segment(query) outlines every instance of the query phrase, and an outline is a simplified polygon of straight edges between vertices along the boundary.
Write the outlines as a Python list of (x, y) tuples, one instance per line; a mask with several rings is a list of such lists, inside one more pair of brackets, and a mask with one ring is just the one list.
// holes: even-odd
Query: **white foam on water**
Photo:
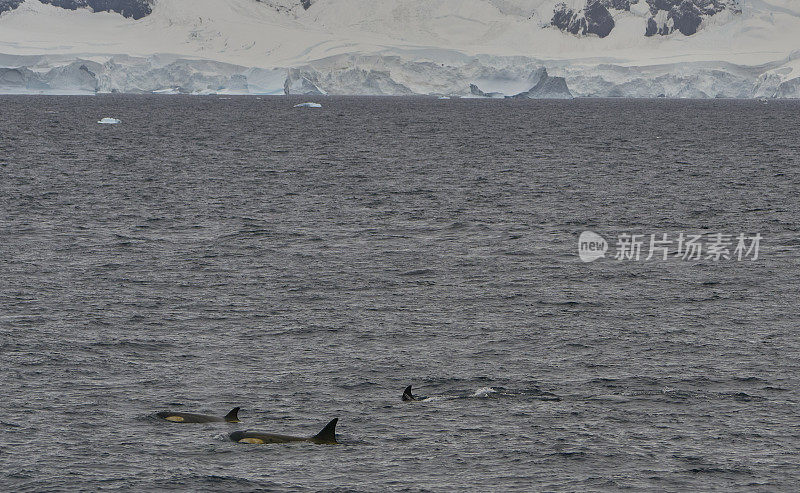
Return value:
[(488, 397), (488, 396), (497, 392), (496, 390), (490, 387), (484, 387), (475, 391), (475, 393), (471, 396), (474, 397)]

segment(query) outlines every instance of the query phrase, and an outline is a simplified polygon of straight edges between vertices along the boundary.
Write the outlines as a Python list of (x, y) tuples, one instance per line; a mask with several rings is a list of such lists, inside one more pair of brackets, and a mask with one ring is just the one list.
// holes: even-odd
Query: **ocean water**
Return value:
[[(322, 98), (322, 109), (293, 108), (296, 98), (141, 96), (53, 97), (0, 97), (0, 485), (2, 491), (488, 491), (792, 491), (800, 481), (800, 353), (798, 301), (800, 102), (576, 100), (568, 102), (455, 100), (416, 98)], [(621, 234), (762, 235), (758, 259), (683, 259), (673, 247), (667, 259), (614, 260), (613, 250)], [(228, 432), (241, 429), (311, 436), (337, 416), (339, 445), (244, 445), (228, 441)], [(159, 410), (223, 414), (241, 405), (241, 424), (169, 424), (152, 417)], [(586, 264), (578, 256), (578, 235), (587, 230), (601, 234), (611, 246), (606, 258)], [(405, 404), (399, 397), (409, 383), (425, 400)], [(101, 117), (120, 118), (121, 125), (97, 125)]]

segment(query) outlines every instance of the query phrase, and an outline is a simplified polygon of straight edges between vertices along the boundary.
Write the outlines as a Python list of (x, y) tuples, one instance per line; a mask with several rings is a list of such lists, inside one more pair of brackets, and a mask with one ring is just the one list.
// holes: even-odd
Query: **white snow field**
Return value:
[[(800, 0), (725, 0), (732, 6), (703, 20), (695, 34), (644, 35), (651, 12), (646, 0), (633, 0), (629, 10), (609, 8), (615, 27), (605, 38), (594, 34), (571, 34), (551, 25), (556, 0), (315, 0), (307, 10), (296, 0), (153, 0), (151, 14), (137, 20), (112, 12), (94, 12), (88, 8), (69, 10), (33, 0), (24, 0), (17, 8), (0, 13), (0, 93), (63, 93), (306, 94), (434, 95), (452, 97), (503, 97), (528, 92), (545, 76), (564, 79), (573, 97), (800, 98)], [(565, 0), (566, 6), (581, 14), (588, 0)], [(663, 10), (654, 19), (669, 23)]]

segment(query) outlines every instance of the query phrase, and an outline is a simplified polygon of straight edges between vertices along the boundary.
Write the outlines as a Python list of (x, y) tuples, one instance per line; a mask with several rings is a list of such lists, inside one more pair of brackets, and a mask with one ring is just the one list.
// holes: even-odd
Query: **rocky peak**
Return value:
[(76, 10), (80, 8), (90, 8), (95, 12), (115, 12), (120, 14), (127, 18), (139, 19), (149, 15), (152, 11), (153, 0), (38, 0), (44, 3), (71, 10)]
[(650, 36), (657, 35), (668, 35), (676, 31), (688, 36), (695, 34), (705, 18), (710, 17), (725, 10), (730, 10), (736, 13), (741, 13), (740, 0), (646, 0), (649, 7), (651, 16), (648, 20), (645, 35)]
[[(613, 29), (615, 24), (613, 17), (609, 11), (607, 5), (612, 5), (616, 3), (623, 6), (627, 3), (623, 0), (588, 0), (583, 10), (577, 12), (567, 7), (566, 3), (561, 3), (556, 5), (551, 23), (554, 26), (566, 32), (577, 35), (585, 35), (589, 34), (596, 35), (601, 38), (608, 36)], [(630, 3), (628, 0), (627, 4), (628, 10), (630, 7)]]

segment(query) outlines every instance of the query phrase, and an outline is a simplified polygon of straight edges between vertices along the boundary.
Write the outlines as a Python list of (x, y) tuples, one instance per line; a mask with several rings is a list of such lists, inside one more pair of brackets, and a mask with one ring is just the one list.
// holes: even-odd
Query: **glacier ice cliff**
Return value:
[(574, 61), (542, 60), (526, 57), (449, 54), (447, 63), (418, 59), (418, 54), (376, 55), (340, 55), (310, 62), (296, 67), (263, 68), (243, 66), (207, 60), (185, 59), (173, 56), (156, 55), (148, 57), (117, 56), (76, 58), (67, 56), (20, 56), (0, 55), (0, 93), (87, 94), (112, 93), (222, 94), (297, 95), (378, 95), (393, 96), (424, 95), (499, 98), (507, 97), (530, 98), (617, 97), (653, 98), (660, 96), (675, 98), (800, 98), (800, 51), (786, 59), (754, 67), (722, 62), (700, 62), (634, 66), (610, 63), (578, 63)]
[(445, 0), (161, 0), (0, 0), (0, 92), (29, 93), (287, 94), (292, 95), (423, 95), (461, 97), (650, 97), (703, 98), (798, 97), (800, 60), (796, 51), (800, 43), (800, 2), (791, 0)]
[(78, 94), (111, 93), (234, 94), (284, 94), (283, 85), (286, 78), (286, 70), (252, 68), (205, 60), (188, 60), (165, 56), (154, 56), (143, 58), (124, 56), (109, 57), (103, 61), (56, 56), (0, 56), (0, 72), (0, 92), (11, 93), (69, 93)]

